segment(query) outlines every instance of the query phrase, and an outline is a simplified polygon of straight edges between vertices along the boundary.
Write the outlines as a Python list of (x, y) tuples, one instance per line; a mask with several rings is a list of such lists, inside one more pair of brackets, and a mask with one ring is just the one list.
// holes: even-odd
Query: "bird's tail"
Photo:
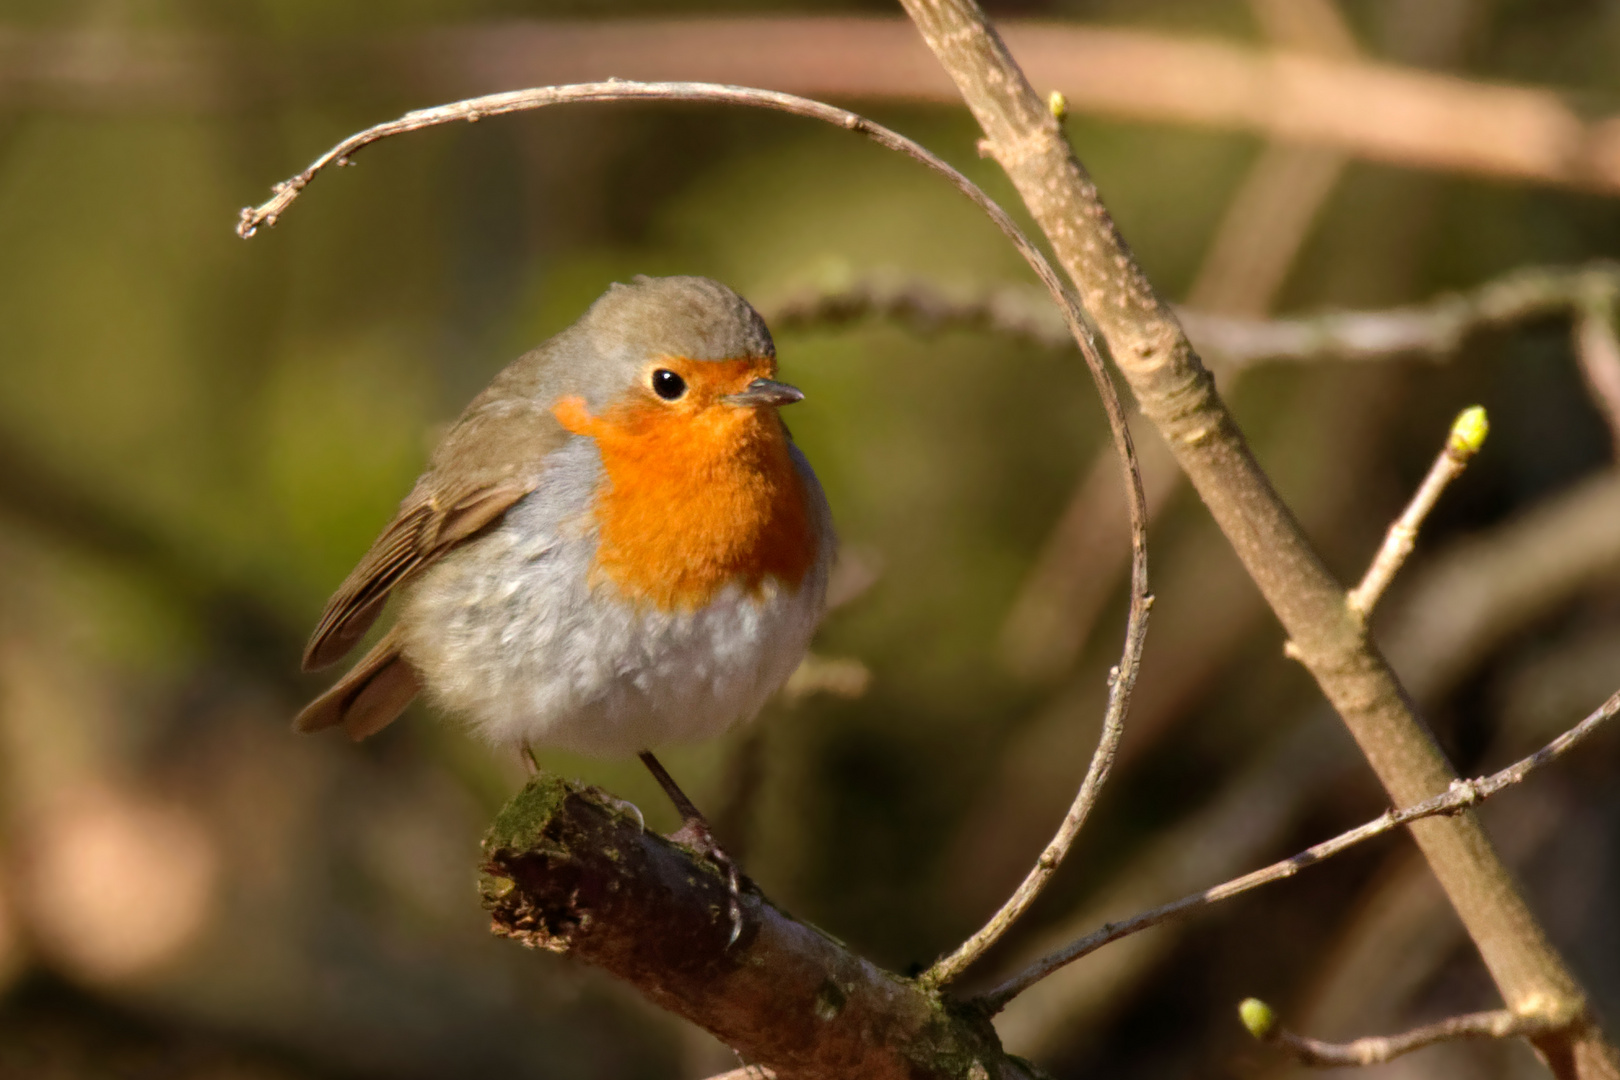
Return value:
[(292, 722), (295, 731), (307, 733), (341, 725), (352, 740), (358, 741), (381, 730), (398, 717), (421, 689), (420, 676), (404, 658), (397, 630), (392, 630), (333, 686), (303, 709)]

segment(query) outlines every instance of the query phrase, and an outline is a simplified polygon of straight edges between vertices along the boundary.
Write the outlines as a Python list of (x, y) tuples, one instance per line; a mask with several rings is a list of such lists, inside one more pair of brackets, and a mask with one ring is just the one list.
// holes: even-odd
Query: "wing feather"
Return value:
[(498, 521), (509, 508), (538, 487), (546, 457), (570, 436), (551, 413), (534, 402), (479, 399), (449, 431), (435, 453), (429, 471), (423, 475), (394, 518), (328, 602), (303, 655), (303, 669), (314, 670), (331, 665), (346, 655), (367, 632), (395, 588), (414, 578), (446, 552)]

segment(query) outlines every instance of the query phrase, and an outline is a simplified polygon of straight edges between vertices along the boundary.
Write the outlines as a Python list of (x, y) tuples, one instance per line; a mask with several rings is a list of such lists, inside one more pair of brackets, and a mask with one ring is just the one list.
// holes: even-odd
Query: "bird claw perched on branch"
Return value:
[(986, 1016), (874, 965), (775, 907), (749, 882), (739, 892), (744, 931), (731, 945), (730, 888), (720, 867), (638, 824), (583, 786), (541, 773), (502, 809), (485, 840), (480, 890), (495, 933), (599, 967), (631, 983), (651, 1000), (705, 1028), (752, 1061), (794, 1080), (847, 1077), (1002, 1080), (1038, 1076), (1031, 1067), (1003, 1052)]

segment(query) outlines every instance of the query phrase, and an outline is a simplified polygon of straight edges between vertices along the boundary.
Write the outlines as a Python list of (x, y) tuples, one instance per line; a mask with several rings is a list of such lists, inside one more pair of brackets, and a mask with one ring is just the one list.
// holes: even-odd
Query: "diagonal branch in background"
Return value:
[[(1052, 972), (1112, 942), (1208, 904), (1226, 900), (1266, 884), (1292, 877), (1298, 872), (1365, 841), (1418, 821), (1463, 813), (1480, 802), (1525, 779), (1532, 772), (1557, 759), (1588, 738), (1620, 712), (1620, 691), (1581, 721), (1535, 753), (1495, 773), (1469, 780), (1455, 779), (1445, 792), (1400, 810), (1392, 810), (1371, 821), (1261, 869), (1119, 921), (1108, 924), (1041, 959), (976, 999), (990, 1012), (998, 1011), (1019, 993)], [(1581, 1008), (1571, 1009), (1569, 999), (1536, 999), (1535, 1012), (1556, 1017), (1562, 1026), (1581, 1020)]]
[(1509, 1010), (1494, 1010), (1456, 1016), (1392, 1036), (1365, 1037), (1351, 1042), (1336, 1044), (1301, 1036), (1281, 1026), (1269, 1005), (1250, 997), (1239, 1005), (1240, 1019), (1257, 1040), (1275, 1045), (1302, 1064), (1317, 1067), (1365, 1066), (1384, 1063), (1414, 1051), (1443, 1042), (1464, 1039), (1500, 1039), (1544, 1035), (1556, 1029), (1557, 1023), (1544, 1017), (1519, 1014)]
[(938, 1000), (937, 990), (980, 956), (1033, 904), (1067, 854), (1109, 774), (1139, 670), (1151, 599), (1147, 590), (1146, 531), (1147, 514), (1140, 475), (1122, 405), (1095, 338), (1075, 298), (1045, 258), (998, 204), (959, 172), (915, 142), (851, 112), (806, 99), (756, 89), (695, 84), (641, 84), (614, 80), (604, 83), (514, 91), (417, 111), (354, 134), (327, 151), (297, 176), (275, 186), (273, 197), (261, 206), (241, 210), (236, 232), (247, 239), (261, 227), (274, 224), (312, 179), (327, 168), (351, 164), (352, 154), (381, 139), (458, 121), (467, 122), (559, 104), (632, 100), (662, 100), (719, 102), (769, 108), (833, 124), (864, 135), (888, 149), (905, 154), (938, 173), (976, 204), (1015, 246), (1060, 307), (1099, 392), (1119, 456), (1131, 526), (1131, 597), (1121, 661), (1111, 671), (1101, 738), (1069, 812), (1027, 878), (986, 926), (923, 976), (917, 985)]
[(1030, 1080), (1033, 1070), (1004, 1054), (985, 1016), (952, 1004), (848, 951), (830, 937), (785, 915), (752, 887), (742, 893), (743, 933), (728, 947), (731, 924), (727, 883), (706, 861), (652, 832), (591, 790), (542, 774), (504, 806), (486, 838), (481, 893), (495, 932), (530, 947), (569, 955), (623, 978), (659, 1005), (713, 1032), (745, 1058), (793, 1080), (842, 1080), (854, 1076), (893, 1080)]
[[(963, 96), (985, 134), (984, 147), (1004, 168), (1069, 274), (1144, 412), (1159, 430), (1289, 636), (1292, 649), (1335, 707), (1396, 806), (1414, 804), (1444, 793), (1456, 777), (1392, 670), (1367, 638), (1366, 630), (1257, 462), (1178, 323), (1136, 263), (1059, 127), (973, 0), (903, 0), (904, 6)], [(1414, 822), (1410, 830), (1475, 943), (1510, 1008), (1546, 1001), (1555, 1012), (1581, 1018), (1570, 1029), (1536, 1039), (1535, 1046), (1557, 1076), (1569, 1078), (1620, 1078), (1620, 1060), (1591, 1018), (1585, 994), (1542, 930), (1476, 818), (1466, 812)]]
[[(1031, 682), (1053, 679), (1072, 668), (1102, 615), (1123, 569), (1123, 522), (1107, 452), (1098, 452), (1082, 474), (1003, 619), (998, 638), (999, 660), (1009, 672)], [(1344, 152), (1274, 138), (1267, 142), (1226, 204), (1188, 293), (1188, 305), (1222, 315), (1260, 317), (1270, 310), (1316, 221), (1351, 159)], [(1250, 13), (1275, 47), (1342, 59), (1358, 58), (1356, 39), (1333, 0), (1249, 0)], [(1149, 438), (1139, 442), (1139, 463), (1152, 521), (1182, 488), (1182, 475), (1163, 440)]]

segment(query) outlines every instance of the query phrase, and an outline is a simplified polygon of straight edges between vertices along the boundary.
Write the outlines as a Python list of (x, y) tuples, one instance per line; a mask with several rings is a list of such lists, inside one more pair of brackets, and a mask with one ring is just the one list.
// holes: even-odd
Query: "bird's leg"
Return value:
[(729, 892), (729, 910), (733, 930), (727, 946), (735, 943), (741, 933), (742, 919), (740, 899), (740, 872), (735, 862), (720, 847), (707, 820), (681, 789), (673, 778), (650, 751), (642, 751), (638, 756), (668, 796), (682, 819), (682, 825), (669, 839), (692, 847), (716, 863), (726, 875)]
[(527, 774), (531, 777), (536, 776), (541, 770), (535, 754), (529, 743), (525, 740), (520, 745), (519, 757)]

